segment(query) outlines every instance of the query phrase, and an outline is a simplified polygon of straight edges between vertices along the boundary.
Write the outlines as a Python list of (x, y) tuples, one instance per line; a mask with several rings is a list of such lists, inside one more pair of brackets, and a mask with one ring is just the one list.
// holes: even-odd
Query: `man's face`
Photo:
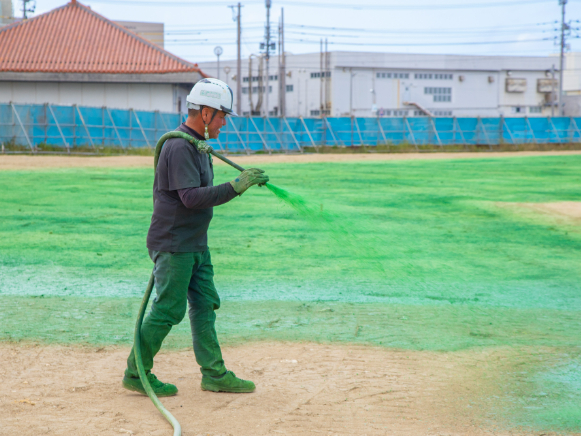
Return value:
[[(208, 132), (211, 139), (215, 139), (219, 136), (221, 128), (226, 125), (226, 118), (227, 114), (222, 111), (218, 110), (212, 121), (208, 126)], [(208, 123), (211, 119), (213, 115), (215, 109), (205, 107), (202, 114), (204, 122), (204, 124)]]

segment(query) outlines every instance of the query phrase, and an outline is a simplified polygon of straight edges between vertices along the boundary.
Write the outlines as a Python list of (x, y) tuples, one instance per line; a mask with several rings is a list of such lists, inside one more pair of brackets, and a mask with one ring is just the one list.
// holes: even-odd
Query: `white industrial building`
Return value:
[[(423, 115), (468, 117), (529, 116), (551, 116), (551, 104), (558, 94), (558, 73), (553, 75), (552, 68), (558, 60), (554, 57), (437, 55), (347, 52), (329, 52), (327, 61), (323, 61), (319, 53), (286, 55), (285, 96), (285, 116), (319, 117), (322, 110), (329, 116), (419, 116)], [(269, 65), (268, 97), (266, 93), (266, 62), (262, 57), (253, 57), (250, 67), (248, 59), (242, 59), (242, 114), (256, 113), (275, 115), (280, 114), (279, 87), (279, 58), (271, 55)], [(221, 61), (219, 75), (216, 62), (200, 62), (200, 68), (210, 75), (227, 81), (236, 93), (236, 60)]]

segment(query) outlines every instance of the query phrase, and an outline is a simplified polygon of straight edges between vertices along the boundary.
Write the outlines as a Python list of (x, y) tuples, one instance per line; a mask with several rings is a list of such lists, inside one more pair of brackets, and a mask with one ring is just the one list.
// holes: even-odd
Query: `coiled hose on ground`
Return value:
[[(139, 376), (143, 386), (147, 394), (156, 407), (172, 426), (174, 430), (173, 436), (181, 436), (181, 426), (175, 417), (165, 408), (152, 389), (146, 375), (142, 360), (141, 347), (141, 328), (145, 313), (154, 285), (154, 276), (152, 272), (140, 307), (135, 329), (134, 338), (134, 348), (135, 358)], [(174, 138), (181, 138), (186, 140), (199, 149), (203, 149), (242, 172), (243, 168), (216, 152), (207, 146), (204, 141), (199, 140), (183, 132), (175, 131), (164, 134), (157, 143), (154, 156), (154, 171), (156, 170), (162, 148), (167, 139)]]

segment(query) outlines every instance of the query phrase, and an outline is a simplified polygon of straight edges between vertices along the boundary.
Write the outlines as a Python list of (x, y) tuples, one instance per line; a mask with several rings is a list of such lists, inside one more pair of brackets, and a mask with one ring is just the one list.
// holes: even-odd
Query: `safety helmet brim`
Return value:
[(232, 109), (225, 108), (224, 106), (221, 106), (221, 110), (227, 114), (233, 117), (238, 117), (239, 115)]

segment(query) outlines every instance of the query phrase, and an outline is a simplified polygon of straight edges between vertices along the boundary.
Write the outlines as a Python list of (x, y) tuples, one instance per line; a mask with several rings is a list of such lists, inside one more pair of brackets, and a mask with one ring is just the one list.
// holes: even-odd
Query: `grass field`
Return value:
[[(263, 164), (273, 183), (303, 197), (315, 213), (307, 220), (263, 188), (253, 188), (241, 197), (215, 210), (209, 237), (218, 288), (223, 301), (216, 323), (222, 344), (233, 345), (263, 340), (356, 344), (442, 353), (476, 349), (507, 350), (511, 363), (484, 375), (495, 387), (473, 398), (502, 428), (523, 427), (538, 431), (581, 432), (581, 220), (566, 214), (537, 213), (529, 205), (581, 202), (581, 156), (550, 156), (502, 159), (286, 164)], [(34, 341), (53, 344), (131, 345), (136, 311), (152, 267), (144, 244), (151, 213), (152, 170), (147, 168), (71, 168), (0, 173), (0, 341)], [(190, 346), (189, 323), (182, 323), (171, 334), (165, 347), (179, 349)], [(216, 167), (216, 184), (232, 178), (233, 169)]]

